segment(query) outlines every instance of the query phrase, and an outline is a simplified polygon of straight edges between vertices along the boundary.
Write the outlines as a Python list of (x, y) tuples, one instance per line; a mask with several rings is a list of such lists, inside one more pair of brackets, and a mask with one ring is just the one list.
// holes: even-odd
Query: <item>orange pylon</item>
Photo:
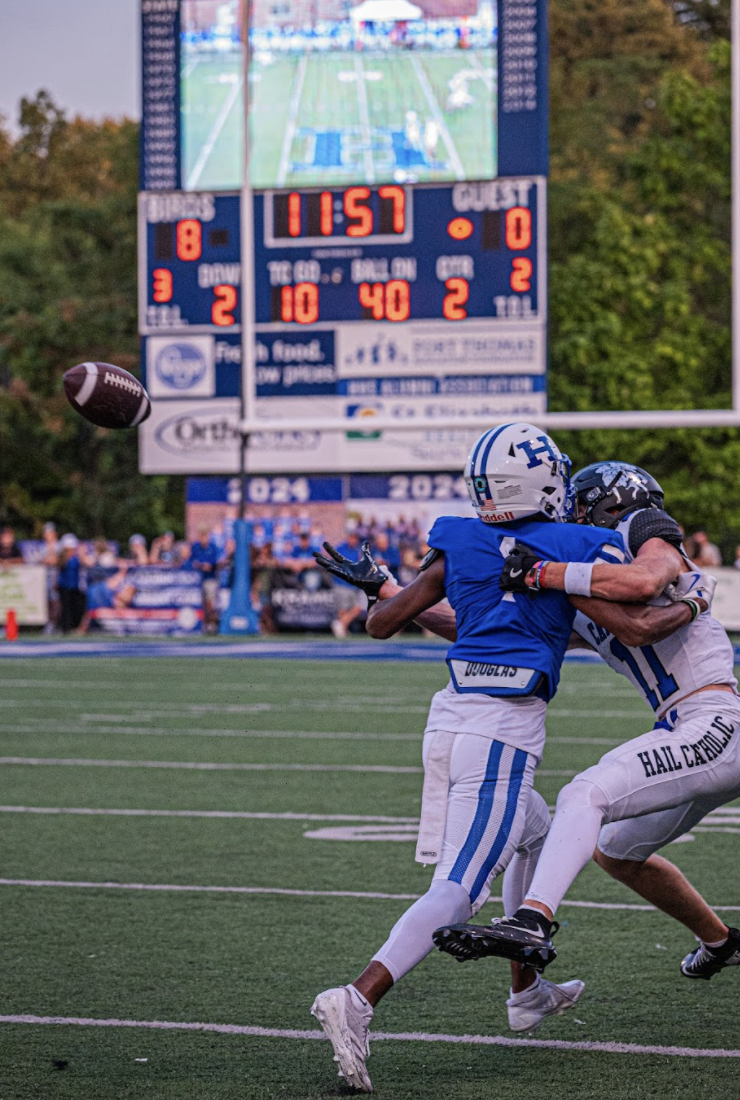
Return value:
[(14, 609), (9, 609), (7, 613), (5, 632), (6, 641), (16, 641), (18, 637), (18, 625), (16, 613)]

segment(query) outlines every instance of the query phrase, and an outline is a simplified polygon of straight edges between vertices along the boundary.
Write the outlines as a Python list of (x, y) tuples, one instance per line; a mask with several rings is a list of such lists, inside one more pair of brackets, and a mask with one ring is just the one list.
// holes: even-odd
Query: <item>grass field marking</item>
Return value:
[[(0, 757), (0, 765), (124, 768), (140, 768), (218, 771), (307, 771), (330, 772), (370, 772), (388, 774), (419, 774), (424, 770), (419, 766), (332, 764), (259, 763), (128, 760), (74, 758), (12, 757)], [(545, 775), (563, 774), (574, 775), (575, 771), (563, 772), (539, 772)]]
[(410, 56), (410, 60), (428, 105), (436, 122), (448, 152), (451, 165), (458, 180), (466, 179), (466, 173), (438, 102), (421, 63), (418, 57), (412, 53)]
[[(268, 739), (289, 739), (413, 742), (422, 743), (423, 733), (411, 734), (358, 733), (352, 732), (242, 730), (211, 728), (192, 728), (134, 727), (129, 725), (99, 724), (102, 718), (119, 721), (119, 716), (98, 716), (82, 714), (77, 716), (80, 722), (97, 722), (95, 728), (86, 728), (78, 726), (61, 726), (52, 719), (20, 724), (0, 724), (0, 733), (54, 733), (66, 735), (89, 735), (180, 736), (226, 737)], [(547, 739), (547, 744), (576, 744), (613, 746), (624, 743), (618, 738), (589, 738), (550, 735)]]
[[(0, 724), (0, 733), (18, 733), (39, 734), (54, 733), (66, 735), (92, 735), (175, 736), (191, 736), (271, 739), (293, 739), (413, 742), (421, 743), (423, 734), (390, 734), (343, 732), (301, 731), (242, 730), (210, 728), (181, 728), (139, 727), (99, 724), (92, 728), (76, 726), (61, 726), (52, 720), (45, 720), (34, 723), (14, 724)], [(80, 722), (90, 717), (81, 715)]]
[[(409, 1032), (371, 1032), (373, 1041), (415, 1042), (531, 1048), (644, 1056), (649, 1055), (690, 1058), (740, 1058), (740, 1050), (716, 1048), (698, 1048), (624, 1043), (614, 1042), (553, 1040), (481, 1035), (454, 1035), (439, 1033)], [(264, 1028), (256, 1026), (179, 1021), (145, 1021), (113, 1018), (101, 1019), (82, 1017), (20, 1015), (0, 1015), (0, 1023), (23, 1025), (53, 1025), (107, 1028), (134, 1028), (156, 1030), (208, 1032), (248, 1037), (327, 1041), (323, 1031), (309, 1030)]]
[(297, 127), (297, 122), (302, 90), (308, 63), (308, 55), (304, 54), (301, 58), (295, 72), (289, 108), (288, 120), (283, 138), (276, 182), (278, 188), (285, 186), (287, 177), (291, 167), (291, 151)]
[(243, 76), (240, 76), (232, 86), (215, 120), (214, 125), (208, 138), (201, 150), (186, 183), (186, 188), (191, 191), (196, 188), (205, 167), (213, 151), (214, 147), (235, 104), (241, 92), (243, 85)]
[(354, 59), (360, 120), (361, 126), (361, 136), (363, 147), (363, 157), (365, 173), (365, 183), (372, 185), (375, 180), (375, 173), (372, 152), (372, 137), (364, 69), (362, 59), (358, 54)]
[(247, 886), (129, 883), (20, 879), (0, 878), (0, 886), (88, 889), (102, 889), (144, 892), (202, 893), (305, 897), (348, 898), (375, 900), (414, 901), (419, 899), (419, 894), (395, 894), (380, 892), (321, 890), (305, 890), (290, 888)]
[[(256, 895), (284, 897), (329, 898), (343, 898), (371, 900), (417, 901), (421, 895), (414, 893), (394, 893), (340, 890), (317, 890), (289, 888), (249, 886), (99, 882), (66, 880), (0, 878), (0, 886), (41, 888), (102, 889), (141, 892), (160, 892)], [(560, 905), (568, 907), (608, 911), (625, 911), (659, 913), (656, 908), (648, 904), (600, 902), (584, 900), (573, 900), (566, 898)], [(711, 905), (714, 910), (722, 912), (740, 912), (740, 905)], [(489, 896), (487, 903), (502, 903), (502, 896)]]
[(199, 57), (195, 57), (188, 61), (181, 75), (181, 79), (185, 80), (192, 75), (199, 64), (201, 59)]
[(0, 805), (0, 813), (36, 814), (43, 815), (103, 816), (187, 818), (263, 820), (273, 820), (311, 822), (331, 821), (399, 825), (404, 824), (418, 827), (419, 821), (418, 817), (401, 817), (366, 815), (336, 814), (321, 814), (290, 812), (172, 810), (124, 808), (52, 807), (39, 807)]
[[(151, 761), (75, 758), (9, 757), (0, 757), (0, 765), (15, 766), (41, 766), (127, 768), (221, 771), (292, 771), (315, 772), (348, 772), (394, 774), (421, 774), (424, 768), (416, 766), (329, 764), (253, 763)], [(538, 769), (537, 774), (541, 777), (571, 777), (577, 774), (575, 770), (554, 770)]]

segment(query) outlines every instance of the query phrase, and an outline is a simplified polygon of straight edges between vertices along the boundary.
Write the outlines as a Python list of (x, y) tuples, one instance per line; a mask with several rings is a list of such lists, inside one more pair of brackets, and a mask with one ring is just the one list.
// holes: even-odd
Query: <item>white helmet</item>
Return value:
[(547, 434), (529, 423), (513, 423), (492, 428), (481, 435), (472, 448), (465, 467), (464, 475), (473, 506), (479, 517), (486, 523), (500, 523), (537, 515), (560, 521), (567, 519), (572, 511), (572, 493), (570, 485), (570, 461)]

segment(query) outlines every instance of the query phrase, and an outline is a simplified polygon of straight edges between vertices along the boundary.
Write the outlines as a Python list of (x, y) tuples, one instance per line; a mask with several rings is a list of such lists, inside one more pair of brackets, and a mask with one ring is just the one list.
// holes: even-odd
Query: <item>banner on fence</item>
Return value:
[(193, 570), (171, 569), (150, 566), (130, 569), (121, 585), (116, 590), (108, 589), (104, 581), (99, 584), (101, 605), (90, 612), (91, 619), (103, 631), (119, 635), (190, 635), (202, 632), (202, 579), (200, 573)]

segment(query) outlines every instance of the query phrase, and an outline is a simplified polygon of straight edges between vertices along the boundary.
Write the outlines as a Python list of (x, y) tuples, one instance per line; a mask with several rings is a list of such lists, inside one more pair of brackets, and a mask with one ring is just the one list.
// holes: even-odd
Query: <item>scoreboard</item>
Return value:
[[(392, 324), (423, 319), (457, 322), (472, 318), (534, 318), (538, 316), (539, 250), (538, 211), (544, 200), (544, 184), (525, 179), (493, 184), (419, 188), (388, 186), (300, 192), (267, 192), (254, 198), (255, 256), (253, 288), (256, 324), (306, 325), (361, 321), (386, 321)], [(145, 277), (140, 281), (142, 334), (187, 327), (191, 331), (241, 331), (240, 196), (190, 195), (184, 203), (164, 202), (159, 195), (143, 195), (140, 206), (140, 236), (144, 243)]]
[(464, 320), (508, 315), (510, 309), (530, 318), (537, 314), (537, 184), (524, 180), (477, 189), (468, 185), (412, 188), (392, 185), (311, 192), (266, 193), (255, 200), (255, 298), (257, 323), (311, 323), (384, 321), (394, 324), (417, 320)]
[[(143, 472), (236, 472), (239, 459), (238, 423), (243, 407), (272, 424), (250, 440), (249, 467), (255, 473), (452, 470), (463, 464), (470, 438), (464, 427), (465, 416), (534, 418), (546, 408), (546, 0), (453, 0), (459, 27), (452, 35), (451, 20), (423, 16), (410, 28), (351, 25), (358, 40), (350, 53), (320, 39), (333, 18), (330, 0), (316, 0), (319, 30), (306, 33), (299, 58), (288, 57), (297, 34), (271, 24), (251, 28), (251, 82), (260, 111), (251, 121), (253, 174), (268, 187), (240, 190), (244, 130), (240, 96), (248, 65), (237, 0), (142, 0), (144, 109), (139, 231), (139, 313), (143, 360), (154, 411), (140, 433)], [(334, 100), (315, 82), (330, 78), (359, 112), (355, 121), (345, 103), (341, 122), (326, 114)], [(311, 430), (313, 417), (356, 418), (358, 431), (325, 434)], [(419, 427), (413, 431), (373, 432), (375, 414)], [(286, 115), (272, 115), (266, 85), (281, 75), (271, 94), (286, 97)], [(434, 418), (460, 416), (460, 431), (435, 431)], [(306, 431), (280, 432), (279, 419), (306, 419)], [(338, 21), (335, 42), (348, 42), (345, 24)], [(414, 31), (413, 49), (402, 37)]]

